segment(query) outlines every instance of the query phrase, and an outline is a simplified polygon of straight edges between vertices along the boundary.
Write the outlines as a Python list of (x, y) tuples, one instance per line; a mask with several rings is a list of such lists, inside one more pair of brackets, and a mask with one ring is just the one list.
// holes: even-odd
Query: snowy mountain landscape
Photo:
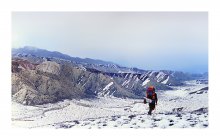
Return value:
[[(30, 47), (23, 47), (25, 48), (12, 49), (12, 127), (37, 128), (49, 127), (54, 128), (146, 128), (204, 128), (208, 127), (208, 74), (191, 74), (178, 71), (158, 70), (144, 70), (136, 68), (129, 68), (118, 65), (112, 62), (109, 62), (87, 58), (81, 58), (73, 57), (57, 52), (53, 52), (41, 49)], [(143, 97), (145, 96), (146, 88), (151, 85), (155, 86), (158, 97), (158, 104), (150, 117), (147, 113), (149, 108), (148, 105), (143, 103)]]

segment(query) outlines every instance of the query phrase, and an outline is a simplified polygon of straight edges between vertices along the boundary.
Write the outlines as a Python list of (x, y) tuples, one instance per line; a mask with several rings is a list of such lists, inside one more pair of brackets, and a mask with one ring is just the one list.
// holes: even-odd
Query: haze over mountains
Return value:
[(125, 98), (142, 98), (145, 93), (146, 87), (153, 84), (157, 90), (171, 90), (173, 86), (183, 85), (185, 80), (201, 79), (206, 81), (209, 74), (192, 74), (168, 70), (152, 71), (154, 70), (143, 70), (136, 68), (127, 68), (113, 63), (100, 60), (96, 60), (89, 58), (84, 59), (70, 56), (57, 52), (53, 52), (41, 49), (30, 47), (23, 47), (25, 48), (12, 49), (12, 99), (17, 102), (27, 105), (33, 105), (57, 102), (64, 99), (81, 98), (95, 98), (99, 96), (111, 96)]

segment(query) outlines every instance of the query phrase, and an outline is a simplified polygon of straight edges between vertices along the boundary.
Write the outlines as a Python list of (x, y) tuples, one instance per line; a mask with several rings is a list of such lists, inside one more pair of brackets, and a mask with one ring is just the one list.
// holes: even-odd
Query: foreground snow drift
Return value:
[(143, 100), (125, 99), (110, 97), (101, 97), (96, 99), (70, 100), (66, 100), (53, 104), (48, 104), (36, 106), (26, 106), (13, 102), (12, 103), (12, 125), (15, 127), (21, 127), (30, 128), (41, 127), (64, 128), (152, 128), (156, 127), (161, 128), (186, 128), (193, 127), (202, 128), (208, 126), (208, 94), (207, 90), (200, 90), (202, 89), (206, 89), (207, 85), (203, 84), (197, 84), (193, 83), (187, 83), (190, 85), (183, 87), (175, 87), (175, 90), (169, 91), (158, 91), (158, 95), (159, 101), (155, 111), (154, 111), (152, 116), (147, 115), (148, 108), (148, 104), (143, 104)]

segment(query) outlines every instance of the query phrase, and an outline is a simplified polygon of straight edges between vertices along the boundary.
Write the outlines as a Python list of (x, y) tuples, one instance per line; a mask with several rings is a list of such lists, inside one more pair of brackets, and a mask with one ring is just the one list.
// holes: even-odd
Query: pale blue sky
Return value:
[(178, 70), (188, 72), (208, 72), (208, 12), (12, 12), (12, 47), (16, 48), (26, 46), (32, 46), (53, 51), (58, 51), (73, 56), (85, 58), (85, 57), (110, 61), (114, 62), (123, 66), (134, 67), (153, 70)]

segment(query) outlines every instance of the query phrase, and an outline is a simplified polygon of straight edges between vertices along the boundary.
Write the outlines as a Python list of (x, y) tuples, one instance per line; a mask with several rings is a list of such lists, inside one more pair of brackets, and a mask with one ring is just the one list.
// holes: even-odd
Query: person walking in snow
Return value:
[(155, 92), (155, 88), (153, 86), (149, 86), (147, 89), (146, 93), (146, 97), (144, 100), (145, 105), (146, 103), (146, 98), (150, 100), (149, 101), (148, 104), (149, 102), (149, 110), (148, 115), (151, 115), (152, 111), (154, 110), (156, 105), (157, 105), (158, 97), (157, 99), (157, 94)]

